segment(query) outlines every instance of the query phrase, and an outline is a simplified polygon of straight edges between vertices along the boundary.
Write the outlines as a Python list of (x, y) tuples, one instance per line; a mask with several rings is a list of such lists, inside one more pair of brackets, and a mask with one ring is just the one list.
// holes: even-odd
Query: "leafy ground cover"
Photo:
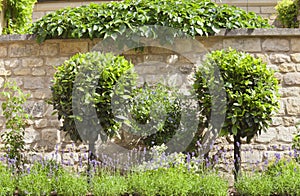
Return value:
[[(76, 8), (68, 8), (59, 10), (48, 14), (37, 21), (32, 25), (31, 33), (36, 34), (38, 42), (53, 38), (110, 38), (115, 39), (129, 30), (142, 36), (149, 38), (157, 37), (156, 26), (166, 26), (182, 31), (180, 36), (177, 31), (171, 36), (165, 38), (171, 40), (175, 37), (181, 36), (185, 34), (193, 36), (200, 35), (212, 35), (218, 32), (222, 28), (228, 29), (245, 28), (270, 28), (268, 21), (257, 15), (253, 12), (247, 12), (239, 8), (226, 5), (218, 5), (208, 0), (185, 0), (181, 1), (169, 0), (127, 0), (120, 2), (114, 2), (98, 4), (91, 4)], [(126, 38), (133, 39), (130, 35)]]

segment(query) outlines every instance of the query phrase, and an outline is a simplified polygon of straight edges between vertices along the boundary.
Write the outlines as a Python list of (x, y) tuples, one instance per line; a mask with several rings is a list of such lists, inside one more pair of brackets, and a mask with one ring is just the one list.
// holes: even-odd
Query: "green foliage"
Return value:
[(142, 172), (134, 173), (128, 176), (129, 187), (130, 193), (138, 193), (141, 195), (149, 196), (152, 195), (221, 195), (227, 195), (228, 185), (226, 181), (222, 179), (214, 173), (206, 173), (202, 175), (198, 175), (188, 171), (186, 168), (179, 169), (177, 168), (162, 168), (155, 170), (149, 170)]
[[(248, 142), (252, 139), (254, 135), (259, 134), (268, 127), (268, 123), (271, 119), (271, 114), (278, 109), (278, 83), (274, 75), (273, 71), (268, 69), (261, 59), (257, 59), (248, 54), (230, 49), (226, 51), (225, 50), (215, 51), (208, 55), (204, 65), (198, 68), (195, 75), (195, 79), (194, 88), (197, 93), (201, 115), (205, 117), (206, 126), (209, 121), (211, 113), (211, 106), (212, 95), (218, 96), (218, 93), (210, 94), (210, 90), (217, 90), (211, 87), (218, 83), (213, 74), (219, 73), (215, 70), (218, 70), (223, 80), (225, 90), (227, 94), (226, 99), (226, 117), (221, 131), (221, 135), (226, 135), (230, 134), (237, 135), (238, 131), (241, 137), (246, 137)], [(211, 76), (206, 81), (205, 76)]]
[(5, 99), (2, 103), (3, 116), (6, 120), (5, 125), (6, 130), (1, 133), (1, 137), (4, 144), (4, 151), (6, 152), (9, 159), (14, 160), (15, 164), (12, 166), (16, 166), (18, 170), (19, 168), (24, 161), (24, 158), (22, 154), (24, 151), (25, 144), (24, 140), (25, 128), (27, 124), (27, 121), (30, 117), (24, 110), (23, 106), (29, 96), (28, 94), (24, 94), (20, 88), (15, 84), (17, 83), (5, 82), (3, 92), (1, 92), (1, 96)]
[(3, 33), (8, 34), (22, 34), (27, 33), (32, 21), (32, 14), (34, 6), (34, 4), (38, 1), (36, 0), (6, 0), (5, 15), (5, 19), (7, 23), (7, 25)]
[(235, 183), (235, 187), (240, 195), (260, 195), (264, 196), (275, 195), (300, 195), (300, 168), (299, 164), (292, 160), (281, 160), (272, 163), (268, 167), (266, 171), (258, 173), (255, 173), (251, 175), (244, 175)]
[(260, 173), (256, 173), (252, 174), (246, 174), (241, 176), (238, 181), (234, 185), (238, 193), (242, 195), (261, 196), (270, 196), (274, 190), (272, 179), (268, 176), (264, 175)]
[(9, 193), (13, 193), (13, 192), (15, 189), (15, 180), (12, 176), (11, 174), (11, 170), (9, 169), (0, 162), (0, 177), (1, 175), (0, 182), (0, 195), (3, 196), (9, 195)]
[[(118, 100), (112, 102), (114, 97), (121, 97), (125, 102), (128, 98), (127, 87), (129, 87), (134, 80), (135, 74), (132, 72), (133, 64), (129, 63), (124, 57), (114, 56), (110, 53), (102, 54), (95, 52), (83, 54), (77, 54), (57, 68), (57, 71), (54, 76), (52, 89), (52, 97), (50, 101), (53, 105), (55, 110), (57, 110), (59, 119), (64, 119), (62, 130), (66, 131), (75, 140), (81, 139), (85, 140), (86, 137), (91, 137), (91, 134), (96, 134), (95, 139), (99, 133), (99, 130), (91, 130), (91, 127), (100, 126), (102, 127), (105, 134), (102, 139), (106, 139), (105, 135), (110, 137), (118, 135), (118, 131), (120, 127), (120, 122), (118, 122), (113, 113), (112, 106), (117, 107), (125, 103)], [(78, 131), (76, 128), (75, 123), (76, 119), (79, 122), (86, 123), (81, 125), (81, 134), (80, 137)], [(76, 111), (73, 115), (74, 109)], [(93, 112), (97, 115), (95, 117)]]
[(136, 89), (133, 93), (130, 106), (131, 104), (130, 113), (133, 119), (130, 119), (130, 124), (133, 128), (129, 131), (132, 132), (136, 135), (140, 135), (143, 140), (147, 146), (160, 145), (169, 141), (176, 132), (177, 129), (179, 128), (181, 115), (181, 108), (179, 94), (175, 89), (161, 84), (157, 84), (157, 85), (150, 87), (148, 85), (144, 85), (144, 87)]
[[(208, 0), (185, 0), (181, 1), (169, 0), (128, 0), (120, 2), (113, 2), (98, 4), (90, 4), (87, 6), (83, 6), (76, 8), (66, 8), (46, 15), (34, 24), (31, 32), (37, 35), (38, 42), (42, 42), (46, 39), (57, 38), (110, 38), (114, 40), (121, 35), (125, 34), (127, 29), (138, 35), (150, 38), (155, 38), (159, 33), (166, 37), (164, 41), (171, 42), (176, 37), (186, 34), (193, 36), (200, 35), (212, 35), (218, 32), (222, 28), (230, 29), (239, 28), (266, 28), (270, 27), (267, 21), (258, 16), (252, 12), (248, 13), (242, 9), (225, 5), (218, 5)], [(174, 28), (182, 31), (181, 33), (167, 32), (157, 32), (157, 26), (165, 26)], [(134, 36), (126, 35), (128, 39), (127, 44), (130, 40), (134, 42)], [(146, 25), (154, 25), (152, 26), (144, 26)]]
[(275, 8), (277, 12), (278, 16), (278, 18), (281, 22), (283, 26), (283, 27), (290, 28), (298, 28), (299, 26), (299, 22), (297, 19), (297, 18), (299, 11), (299, 1), (297, 0), (283, 0), (278, 2)]

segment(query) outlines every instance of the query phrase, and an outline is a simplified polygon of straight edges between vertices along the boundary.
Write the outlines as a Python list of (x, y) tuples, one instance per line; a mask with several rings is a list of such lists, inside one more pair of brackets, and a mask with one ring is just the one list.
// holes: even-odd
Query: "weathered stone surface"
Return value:
[(3, 77), (0, 77), (0, 88), (2, 88), (4, 84), (5, 81)]
[(41, 77), (28, 77), (24, 78), (24, 88), (27, 89), (43, 89), (44, 87), (44, 79)]
[(260, 162), (258, 163), (262, 162), (263, 154), (263, 152), (261, 151), (256, 150), (252, 151), (246, 151), (241, 153), (241, 157), (242, 163), (253, 163), (251, 164), (255, 163)]
[(272, 14), (276, 13), (275, 7), (274, 6), (270, 7), (271, 6), (266, 7), (262, 6), (264, 7), (261, 7), (261, 13)]
[(277, 131), (276, 129), (271, 127), (272, 128), (269, 128), (267, 132), (263, 132), (259, 135), (257, 137), (255, 140), (255, 142), (260, 143), (266, 144), (271, 142), (275, 140), (277, 136)]
[(43, 128), (47, 127), (47, 121), (49, 120), (45, 119), (37, 119), (39, 120), (35, 120), (34, 124), (36, 128)]
[(263, 41), (262, 45), (262, 49), (265, 51), (274, 51), (278, 52), (285, 51), (289, 51), (290, 47), (289, 49), (289, 41), (286, 39), (281, 39), (269, 38), (264, 41)]
[(24, 44), (13, 44), (9, 45), (9, 56), (12, 57), (18, 57), (27, 56), (26, 47)]
[(285, 54), (271, 54), (269, 58), (271, 63), (280, 63), (291, 62), (291, 59), (289, 55)]
[(290, 55), (293, 62), (298, 63), (300, 63), (300, 53), (295, 53)]
[(43, 115), (45, 108), (45, 103), (41, 101), (35, 102), (37, 101), (27, 101), (25, 105), (25, 111), (30, 114), (34, 117), (39, 118), (44, 117)]
[(40, 139), (40, 135), (38, 131), (37, 131), (31, 126), (27, 128), (26, 127), (25, 132), (24, 139), (25, 143), (30, 144), (34, 142), (39, 140)]
[(288, 85), (299, 85), (300, 83), (300, 73), (298, 72), (294, 72), (296, 73), (288, 73), (284, 75), (283, 79), (285, 84)]
[(166, 62), (169, 64), (173, 64), (177, 63), (179, 59), (178, 55), (174, 54), (176, 55), (168, 55), (166, 58)]
[(286, 106), (287, 114), (292, 115), (300, 115), (300, 98), (288, 98), (286, 101)]
[(279, 71), (285, 73), (291, 72), (295, 72), (296, 70), (296, 65), (292, 63), (283, 63), (279, 65)]
[(58, 54), (58, 50), (59, 50), (58, 44), (54, 43), (45, 43), (41, 45), (40, 50), (40, 55), (43, 56), (56, 56)]
[(165, 60), (164, 56), (160, 55), (144, 55), (144, 62), (150, 62), (148, 63), (154, 62), (152, 63), (156, 62), (155, 63), (159, 62), (164, 63), (165, 61)]
[(68, 59), (68, 57), (47, 57), (45, 60), (45, 65), (52, 67), (58, 66), (62, 64), (64, 61)]
[(84, 53), (88, 52), (88, 42), (84, 41), (81, 42), (75, 41), (71, 42), (66, 42), (60, 43), (60, 54), (63, 55), (71, 55), (77, 53)]
[(299, 73), (300, 71), (300, 64), (296, 64), (296, 69)]
[(30, 76), (31, 74), (31, 69), (30, 68), (26, 68), (23, 67), (19, 68), (13, 70), (14, 75), (19, 76)]
[(22, 62), (23, 67), (39, 67), (43, 66), (43, 59), (41, 58), (24, 58), (23, 57)]
[(291, 143), (293, 141), (293, 137), (297, 132), (297, 131), (296, 127), (292, 126), (294, 127), (285, 127), (281, 126), (283, 127), (279, 127), (275, 128), (278, 130), (278, 141), (289, 143)]
[(296, 120), (295, 117), (284, 117), (282, 118), (283, 120), (283, 125), (287, 127), (290, 126), (294, 126), (296, 124)]
[(255, 56), (256, 58), (260, 58), (264, 63), (268, 63), (268, 56), (266, 54), (256, 53)]
[(46, 72), (44, 68), (32, 68), (32, 75), (35, 76), (42, 76), (46, 75)]
[(281, 88), (280, 91), (281, 97), (298, 97), (296, 96), (300, 97), (300, 87), (288, 87), (284, 88)]
[(4, 69), (6, 68), (0, 68), (0, 76), (10, 76), (11, 75), (11, 71), (9, 70)]
[(10, 59), (6, 59), (4, 62), (6, 68), (15, 68), (19, 66), (21, 65), (19, 64), (21, 64), (19, 59), (12, 58)]
[(57, 138), (58, 138), (57, 136), (58, 132), (57, 134), (58, 130), (56, 129), (43, 129), (42, 132), (42, 139), (47, 141), (51, 141), (50, 142), (55, 144), (56, 142), (57, 144)]
[(283, 118), (281, 117), (272, 117), (272, 121), (271, 125), (274, 126), (278, 126), (283, 124)]
[(241, 39), (231, 38), (227, 38), (229, 39), (224, 39), (223, 44), (224, 48), (226, 48), (230, 47), (234, 48), (238, 50), (250, 52), (256, 52), (261, 51), (261, 46), (260, 39), (258, 38), (245, 38)]
[(300, 52), (300, 39), (298, 38), (292, 38), (291, 41), (292, 51), (299, 52)]
[(0, 49), (0, 57), (6, 57), (8, 52), (7, 47), (8, 46), (2, 46), (1, 44)]

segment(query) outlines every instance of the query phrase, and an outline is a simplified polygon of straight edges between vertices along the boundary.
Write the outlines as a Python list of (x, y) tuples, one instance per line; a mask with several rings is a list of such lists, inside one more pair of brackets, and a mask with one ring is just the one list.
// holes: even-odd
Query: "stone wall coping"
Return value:
[[(241, 29), (227, 30), (223, 29), (217, 34), (213, 36), (208, 36), (211, 37), (267, 37), (272, 36), (270, 37), (278, 36), (282, 37), (287, 36), (300, 37), (300, 33), (299, 29), (279, 28), (273, 28), (269, 29)], [(28, 41), (35, 40), (36, 35), (26, 34), (21, 35), (17, 34), (14, 34), (10, 35), (1, 35), (0, 38), (0, 42), (4, 42), (21, 41)], [(87, 39), (64, 39), (64, 41), (71, 41), (73, 40), (82, 41), (89, 40)]]

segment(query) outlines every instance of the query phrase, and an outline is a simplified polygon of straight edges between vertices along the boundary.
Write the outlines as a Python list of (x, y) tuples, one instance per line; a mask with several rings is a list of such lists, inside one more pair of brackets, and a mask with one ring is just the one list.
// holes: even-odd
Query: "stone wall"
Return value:
[[(82, 53), (90, 51), (99, 40), (49, 40), (41, 44), (36, 43), (33, 36), (25, 35), (0, 36), (0, 86), (2, 89), (5, 78), (17, 81), (17, 83), (25, 92), (31, 94), (26, 107), (28, 112), (34, 116), (30, 125), (26, 130), (26, 144), (37, 151), (45, 151), (51, 153), (54, 149), (56, 144), (64, 141), (63, 134), (58, 131), (60, 123), (57, 119), (57, 117), (52, 115), (52, 107), (45, 102), (51, 96), (51, 80), (55, 71), (54, 67), (59, 65), (65, 60), (74, 54), (80, 52)], [(262, 58), (269, 66), (277, 71), (276, 76), (280, 82), (281, 89), (280, 90), (281, 98), (280, 102), (281, 108), (278, 114), (273, 117), (273, 121), (267, 133), (263, 133), (259, 136), (255, 138), (251, 145), (254, 150), (254, 154), (250, 158), (262, 162), (267, 154), (264, 153), (273, 154), (276, 152), (287, 154), (292, 142), (293, 136), (297, 131), (295, 125), (300, 119), (300, 35), (299, 31), (291, 29), (259, 29), (257, 30), (244, 30), (222, 31), (217, 35), (212, 37), (197, 37), (197, 41), (208, 51), (230, 47), (253, 54), (254, 56)], [(177, 52), (156, 47), (147, 47), (142, 51), (128, 51), (123, 54), (136, 65), (136, 69), (141, 76), (140, 82), (151, 82), (159, 80), (168, 81), (176, 81), (179, 86), (186, 79), (193, 69), (193, 64)], [(196, 51), (193, 45), (185, 45), (180, 49), (185, 56), (193, 56), (193, 58), (197, 58), (203, 55), (203, 51)], [(0, 117), (0, 125), (2, 129), (4, 124), (4, 119)], [(242, 148), (247, 148), (250, 146), (246, 144)]]

